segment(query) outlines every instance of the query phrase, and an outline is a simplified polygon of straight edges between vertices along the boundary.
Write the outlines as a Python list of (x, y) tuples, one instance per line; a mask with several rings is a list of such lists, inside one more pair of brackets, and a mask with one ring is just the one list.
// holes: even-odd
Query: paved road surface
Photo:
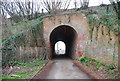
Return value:
[(50, 70), (50, 71), (47, 77), (45, 78), (48, 79), (91, 79), (89, 77), (76, 66), (74, 65), (70, 59), (58, 59), (56, 60), (55, 61), (55, 62)]

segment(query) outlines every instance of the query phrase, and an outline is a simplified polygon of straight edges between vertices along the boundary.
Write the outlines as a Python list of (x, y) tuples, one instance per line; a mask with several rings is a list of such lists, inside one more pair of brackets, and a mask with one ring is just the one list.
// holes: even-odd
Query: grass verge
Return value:
[[(29, 68), (29, 69), (23, 72), (13, 73), (11, 73), (7, 75), (3, 75), (1, 79), (0, 77), (0, 81), (4, 79), (29, 79), (33, 77), (40, 69), (47, 61), (40, 61), (36, 60), (30, 63), (14, 62), (13, 61), (13, 65), (17, 67), (21, 66), (19, 67)], [(11, 77), (11, 75), (16, 75), (13, 77)]]
[(87, 57), (83, 57), (76, 59), (85, 66), (89, 68), (89, 69), (97, 74), (102, 77), (106, 79), (118, 79), (119, 78), (118, 74), (119, 76), (119, 72), (116, 65), (114, 64), (107, 65), (107, 64), (100, 62), (95, 59), (94, 59)]

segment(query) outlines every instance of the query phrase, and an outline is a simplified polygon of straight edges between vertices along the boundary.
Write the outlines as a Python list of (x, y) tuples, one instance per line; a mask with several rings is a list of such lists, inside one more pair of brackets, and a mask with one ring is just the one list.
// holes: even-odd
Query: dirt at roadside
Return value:
[(25, 72), (29, 70), (33, 70), (32, 69), (28, 67), (18, 66), (9, 66), (11, 67), (7, 67), (3, 69), (2, 70), (3, 75), (7, 75), (11, 73), (14, 73)]
[(95, 68), (97, 67), (93, 64), (89, 63), (87, 63), (87, 66), (83, 64), (81, 64), (81, 63), (77, 61), (73, 61), (75, 65), (76, 65), (90, 76), (94, 79), (119, 79), (120, 78), (120, 74), (117, 69), (111, 70), (107, 68), (103, 67), (101, 67), (98, 69)]

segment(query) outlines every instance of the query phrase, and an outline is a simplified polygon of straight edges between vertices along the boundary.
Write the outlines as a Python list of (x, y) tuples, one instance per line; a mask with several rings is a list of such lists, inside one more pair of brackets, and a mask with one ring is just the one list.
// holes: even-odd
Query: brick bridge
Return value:
[[(87, 42), (89, 37), (88, 36), (88, 25), (85, 15), (81, 14), (73, 14), (69, 15), (61, 15), (52, 17), (48, 17), (43, 19), (44, 34), (44, 38), (47, 44), (48, 49), (49, 53), (49, 57), (52, 58), (54, 55), (54, 49), (55, 43), (59, 41), (63, 41), (66, 45), (66, 55), (72, 57), (77, 57), (82, 55), (85, 47), (86, 43)], [(80, 45), (80, 41), (84, 42)]]
[[(43, 35), (46, 42), (47, 48), (48, 48), (49, 58), (53, 58), (55, 55), (55, 43), (59, 41), (63, 41), (66, 45), (66, 54), (64, 55), (74, 58), (84, 56), (86, 56), (97, 59), (97, 60), (105, 63), (110, 64), (114, 62), (116, 65), (120, 66), (118, 62), (119, 59), (117, 58), (119, 57), (118, 50), (118, 44), (119, 46), (118, 40), (119, 36), (114, 35), (112, 31), (110, 31), (110, 38), (112, 38), (112, 40), (109, 39), (107, 34), (107, 30), (108, 31), (106, 27), (102, 25), (99, 25), (98, 30), (97, 30), (95, 26), (92, 33), (92, 39), (90, 33), (90, 28), (88, 22), (88, 21), (85, 15), (80, 13), (76, 13), (78, 14), (74, 14), (58, 15), (50, 17), (47, 17), (43, 19), (43, 29), (44, 33)], [(114, 54), (114, 59), (113, 57)], [(97, 36), (96, 34), (97, 32)]]

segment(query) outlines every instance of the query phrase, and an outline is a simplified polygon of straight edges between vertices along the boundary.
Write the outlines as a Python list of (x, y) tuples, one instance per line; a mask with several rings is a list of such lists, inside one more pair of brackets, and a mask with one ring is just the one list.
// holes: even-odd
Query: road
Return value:
[(72, 63), (72, 60), (68, 59), (56, 59), (55, 62), (50, 70), (50, 72), (49, 72), (47, 77), (45, 78), (48, 79), (91, 79), (89, 77), (76, 66)]

